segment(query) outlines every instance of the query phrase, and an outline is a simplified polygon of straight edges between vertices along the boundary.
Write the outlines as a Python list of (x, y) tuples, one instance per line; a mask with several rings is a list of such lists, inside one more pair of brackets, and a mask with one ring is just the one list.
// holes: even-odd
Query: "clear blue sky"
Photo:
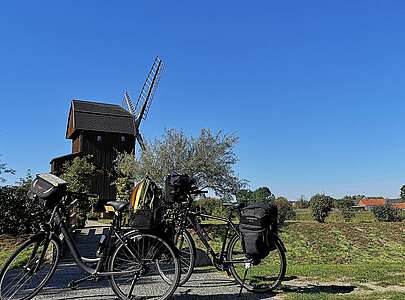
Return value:
[(252, 188), (268, 185), (274, 193), (294, 199), (303, 193), (308, 197), (317, 192), (324, 192), (336, 197), (348, 194), (398, 196), (400, 186), (405, 183), (405, 120), (405, 1), (327, 1), (266, 1), (260, 2), (230, 1), (63, 1), (2, 2), (0, 9), (0, 155), (17, 173), (9, 182), (23, 176), (29, 167), (34, 173), (48, 171), (50, 158), (71, 152), (71, 142), (64, 138), (70, 99), (75, 98), (120, 103), (126, 88), (134, 97), (138, 93), (154, 56), (159, 55), (165, 59), (167, 66), (149, 116), (142, 129), (147, 138), (152, 139), (162, 134), (164, 128), (181, 128), (188, 134), (197, 135), (200, 128), (207, 127), (238, 135), (241, 139), (236, 149), (240, 159), (236, 169), (241, 176), (249, 180)]

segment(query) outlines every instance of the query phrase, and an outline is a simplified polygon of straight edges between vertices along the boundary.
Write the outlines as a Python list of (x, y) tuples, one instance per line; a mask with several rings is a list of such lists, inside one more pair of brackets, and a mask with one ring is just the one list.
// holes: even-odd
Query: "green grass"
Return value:
[(354, 294), (347, 295), (343, 294), (333, 294), (325, 292), (310, 292), (308, 293), (291, 293), (285, 295), (284, 299), (289, 300), (365, 300), (363, 299), (372, 300), (401, 300), (405, 299), (405, 292), (376, 292), (368, 293), (364, 295)]
[[(12, 251), (10, 250), (1, 249), (0, 252), (0, 266), (2, 266), (8, 258), (12, 253)], [(1, 267), (0, 268), (1, 270)]]
[(360, 284), (370, 282), (383, 287), (391, 285), (405, 286), (405, 267), (403, 264), (389, 263), (373, 263), (372, 262), (365, 264), (344, 264), (340, 265), (334, 264), (288, 264), (287, 269), (287, 276), (295, 276), (315, 279), (318, 281), (337, 281)]
[[(351, 222), (352, 223), (374, 222), (378, 222), (377, 221), (373, 213), (369, 211), (357, 211), (354, 217)], [(313, 218), (312, 217), (310, 209), (297, 209), (296, 211), (295, 209), (296, 216), (295, 220), (292, 221), (295, 222), (302, 222), (306, 221), (310, 222), (314, 222)], [(337, 223), (344, 222), (344, 220), (341, 214), (338, 210), (333, 210), (329, 215), (326, 220), (327, 223)]]
[(313, 222), (301, 222), (299, 223), (292, 223), (281, 230), (280, 235), (286, 246), (287, 250), (287, 260), (292, 264), (354, 264), (374, 262), (375, 263), (400, 263), (405, 264), (405, 222), (393, 223), (382, 223), (378, 222), (368, 223), (331, 223), (321, 224)]

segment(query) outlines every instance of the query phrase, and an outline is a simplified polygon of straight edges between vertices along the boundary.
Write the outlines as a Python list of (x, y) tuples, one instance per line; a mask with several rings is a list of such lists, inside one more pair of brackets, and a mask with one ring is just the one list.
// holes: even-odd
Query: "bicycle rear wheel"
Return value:
[(271, 251), (267, 257), (261, 260), (261, 262), (257, 265), (252, 264), (251, 260), (246, 257), (242, 249), (240, 237), (237, 234), (230, 240), (227, 253), (227, 260), (232, 262), (230, 265), (230, 272), (237, 282), (249, 291), (256, 293), (265, 293), (277, 289), (281, 283), (285, 275), (286, 269), (286, 261), (284, 249), (278, 240), (275, 241), (275, 249)]
[(126, 271), (133, 271), (129, 274), (120, 274), (114, 275), (109, 278), (110, 284), (113, 290), (120, 299), (128, 300), (133, 299), (155, 299), (164, 300), (172, 296), (178, 285), (180, 277), (180, 263), (177, 251), (165, 241), (159, 237), (149, 234), (145, 234), (137, 232), (133, 232), (126, 237), (123, 244), (120, 242), (112, 253), (108, 266), (109, 271), (119, 272)]
[[(33, 298), (45, 285), (55, 271), (58, 263), (61, 249), (58, 241), (52, 238), (47, 246), (47, 240), (44, 234), (39, 234), (34, 236), (21, 245), (11, 256), (4, 265), (0, 273), (0, 299), (5, 300), (27, 300)], [(41, 262), (41, 257), (43, 257)]]

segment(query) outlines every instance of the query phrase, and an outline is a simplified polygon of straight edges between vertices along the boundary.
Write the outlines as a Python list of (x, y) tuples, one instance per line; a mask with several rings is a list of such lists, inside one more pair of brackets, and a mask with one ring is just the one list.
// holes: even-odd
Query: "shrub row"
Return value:
[(49, 214), (39, 202), (31, 200), (27, 197), (27, 192), (32, 180), (30, 175), (13, 186), (0, 186), (0, 209), (2, 217), (0, 219), (0, 234), (12, 234), (14, 235), (31, 233), (38, 230), (41, 223), (49, 219)]

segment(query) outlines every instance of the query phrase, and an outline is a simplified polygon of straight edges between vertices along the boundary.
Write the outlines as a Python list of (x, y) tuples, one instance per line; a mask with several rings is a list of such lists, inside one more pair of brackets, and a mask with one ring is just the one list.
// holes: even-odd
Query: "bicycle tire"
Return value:
[[(266, 293), (274, 290), (278, 288), (284, 278), (286, 270), (286, 260), (284, 248), (281, 244), (278, 239), (275, 242), (275, 250), (271, 251), (272, 252), (277, 251), (280, 262), (279, 271), (277, 275), (276, 280), (270, 286), (264, 287), (258, 287), (250, 284), (243, 280), (243, 276), (241, 277), (236, 270), (235, 266), (242, 263), (230, 263), (229, 269), (232, 275), (236, 281), (246, 289), (251, 292), (256, 293)], [(238, 246), (238, 242), (240, 239), (240, 234), (235, 234), (231, 239), (228, 245), (227, 250), (227, 260), (231, 262), (233, 258), (233, 253), (240, 253), (242, 250), (235, 251), (235, 247)], [(241, 256), (245, 255), (242, 252)]]
[[(111, 253), (108, 263), (108, 271), (113, 272), (122, 267), (122, 263), (118, 263), (118, 259), (125, 260), (119, 256), (128, 258), (128, 262), (130, 266), (136, 265), (139, 270), (130, 275), (113, 275), (109, 277), (110, 286), (116, 295), (121, 299), (126, 300), (130, 300), (132, 296), (151, 299), (165, 300), (171, 297), (177, 288), (180, 278), (180, 262), (177, 250), (163, 239), (155, 235), (137, 232), (131, 232), (124, 237), (124, 243), (119, 241)], [(160, 296), (154, 296), (147, 293), (157, 292), (157, 288), (145, 287), (140, 291), (149, 295), (140, 296), (139, 293), (132, 295), (136, 281), (142, 281), (143, 277), (147, 277), (144, 285), (155, 281), (159, 276), (163, 282), (169, 285), (166, 291)], [(165, 280), (159, 272), (153, 272), (153, 265), (158, 264), (159, 258), (163, 255), (169, 255), (172, 260), (170, 261), (173, 272), (172, 280)], [(138, 260), (129, 257), (125, 246), (131, 247), (131, 251), (134, 251), (140, 259)], [(132, 281), (128, 293), (124, 290), (125, 286), (118, 283), (120, 279), (123, 283)], [(146, 261), (150, 261), (148, 266), (142, 266)], [(164, 264), (168, 260), (161, 259)], [(148, 244), (145, 246), (145, 239)], [(142, 248), (140, 245), (142, 240)], [(152, 252), (156, 249), (156, 253)], [(149, 243), (148, 240), (153, 241)]]
[[(186, 230), (182, 231), (182, 235), (187, 243), (189, 247), (187, 248), (183, 248), (179, 249), (178, 245), (175, 240), (175, 246), (178, 250), (179, 251), (181, 271), (181, 276), (179, 284), (179, 286), (181, 286), (188, 282), (194, 270), (196, 258), (196, 248), (195, 243), (190, 233)], [(187, 260), (187, 256), (189, 257), (189, 261)], [(186, 250), (182, 250), (184, 249), (188, 249), (188, 251)]]
[[(27, 300), (31, 299), (39, 293), (49, 280), (54, 273), (58, 264), (61, 252), (61, 245), (60, 241), (53, 234), (49, 242), (50, 243), (45, 251), (49, 250), (49, 246), (51, 242), (54, 247), (52, 250), (52, 265), (49, 271), (37, 286), (27, 295), (19, 299), (18, 296), (14, 297), (19, 290), (18, 290), (11, 295), (11, 297), (7, 297), (7, 291), (3, 291), (3, 286), (9, 271), (15, 273), (15, 269), (11, 269), (12, 265), (14, 261), (23, 251), (28, 249), (32, 244), (36, 244), (41, 245), (42, 242), (46, 240), (46, 235), (43, 233), (38, 233), (30, 238), (14, 251), (12, 255), (8, 259), (4, 265), (0, 272), (0, 299), (8, 300), (15, 299), (23, 300)], [(32, 260), (33, 263), (35, 258), (31, 258), (29, 262), (25, 264), (25, 274), (20, 280), (26, 276), (31, 271), (33, 267), (37, 269), (37, 265), (30, 266), (31, 270), (28, 266)], [(14, 274), (9, 274), (14, 279), (19, 277)], [(9, 288), (11, 283), (4, 287), (4, 289)], [(20, 286), (20, 288), (24, 286), (28, 279)], [(21, 262), (16, 261), (17, 268)], [(12, 285), (12, 287), (18, 284), (20, 281)], [(39, 272), (35, 272), (35, 276), (36, 274)]]

